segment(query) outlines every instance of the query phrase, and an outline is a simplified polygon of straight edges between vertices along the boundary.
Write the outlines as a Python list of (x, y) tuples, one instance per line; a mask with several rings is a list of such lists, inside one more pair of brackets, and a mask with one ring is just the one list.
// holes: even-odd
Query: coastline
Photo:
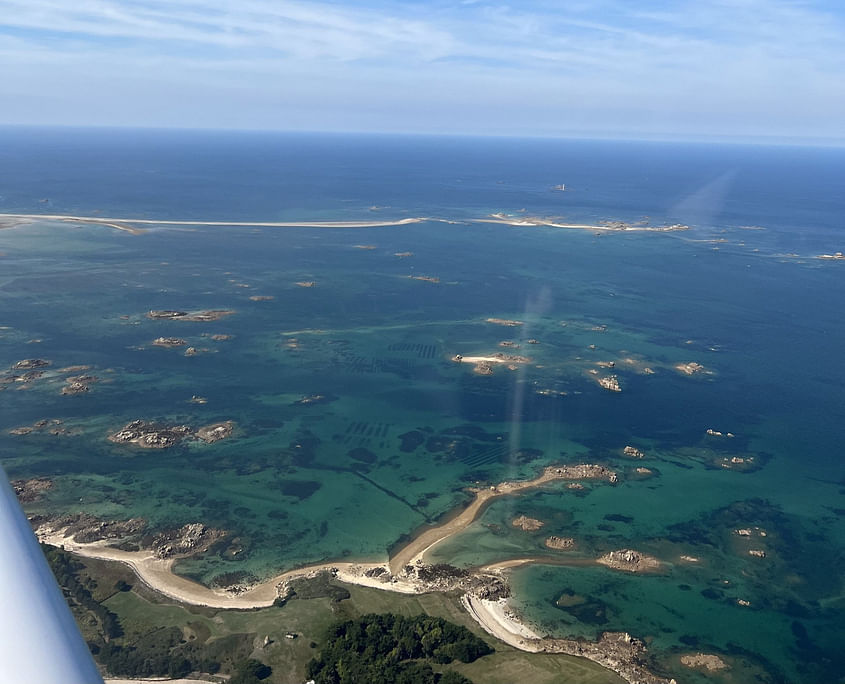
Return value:
[(461, 597), (461, 604), (470, 616), (489, 633), (505, 643), (517, 649), (529, 652), (538, 652), (542, 650), (539, 641), (541, 637), (507, 610), (506, 599), (495, 600), (481, 599), (466, 594)]
[[(464, 575), (487, 581), (487, 586), (471, 588), (457, 584), (445, 587), (421, 578), (426, 553), (438, 544), (460, 532), (473, 522), (492, 500), (559, 480), (602, 479), (612, 484), (617, 482), (617, 473), (603, 466), (590, 464), (570, 466), (549, 466), (537, 477), (531, 480), (505, 482), (483, 489), (474, 489), (475, 497), (466, 508), (442, 524), (421, 532), (385, 563), (324, 562), (288, 571), (237, 593), (212, 589), (173, 573), (176, 557), (160, 558), (150, 550), (126, 551), (105, 546), (111, 539), (79, 544), (64, 535), (64, 529), (55, 530), (45, 526), (35, 531), (40, 541), (81, 556), (123, 563), (128, 566), (145, 585), (164, 596), (185, 603), (213, 608), (251, 610), (270, 606), (279, 598), (286, 598), (291, 580), (312, 577), (327, 571), (344, 583), (409, 594), (419, 594), (458, 588), (462, 591), (461, 604), (470, 616), (490, 635), (514, 648), (528, 652), (559, 653), (587, 658), (618, 674), (632, 684), (671, 684), (675, 681), (655, 676), (639, 664), (645, 645), (625, 633), (606, 633), (596, 642), (566, 639), (556, 639), (540, 636), (508, 608), (507, 589), (502, 580), (502, 574), (515, 567), (536, 562), (548, 562), (546, 558), (525, 558), (508, 560), (484, 566)], [(576, 565), (595, 564), (593, 559), (572, 559), (564, 563)], [(504, 592), (490, 591), (490, 581), (505, 588)]]
[[(333, 571), (339, 579), (346, 582), (407, 593), (420, 593), (421, 588), (417, 583), (398, 577), (405, 567), (422, 564), (426, 553), (443, 541), (466, 529), (492, 500), (559, 480), (603, 479), (615, 484), (618, 475), (613, 471), (600, 465), (583, 464), (572, 466), (549, 466), (537, 477), (531, 480), (508, 481), (483, 489), (474, 489), (475, 497), (466, 508), (439, 525), (424, 530), (399, 550), (385, 563), (323, 562), (287, 571), (257, 584), (237, 594), (210, 588), (173, 573), (173, 566), (178, 558), (160, 558), (149, 550), (126, 551), (107, 546), (108, 540), (80, 543), (64, 535), (64, 529), (57, 530), (47, 526), (35, 530), (40, 542), (60, 547), (81, 556), (124, 563), (129, 566), (146, 585), (165, 596), (190, 604), (216, 608), (252, 609), (270, 606), (278, 596), (279, 586), (290, 580), (327, 571)], [(377, 575), (372, 575), (373, 571), (391, 573), (391, 582), (386, 582)]]

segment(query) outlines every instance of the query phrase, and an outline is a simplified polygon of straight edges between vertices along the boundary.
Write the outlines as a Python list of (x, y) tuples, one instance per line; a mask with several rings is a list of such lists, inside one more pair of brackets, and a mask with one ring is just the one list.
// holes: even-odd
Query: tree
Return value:
[(258, 660), (252, 659), (248, 659), (243, 661), (236, 667), (233, 675), (228, 684), (257, 684), (263, 680), (268, 678), (272, 672), (271, 668)]

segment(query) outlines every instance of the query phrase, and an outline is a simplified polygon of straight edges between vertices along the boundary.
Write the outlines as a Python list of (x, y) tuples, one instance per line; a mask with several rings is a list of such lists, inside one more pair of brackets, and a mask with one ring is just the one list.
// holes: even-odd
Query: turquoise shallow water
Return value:
[[(116, 520), (138, 515), (163, 528), (197, 520), (229, 530), (241, 553), (225, 546), (178, 568), (203, 583), (234, 570), (261, 576), (320, 559), (380, 558), (414, 531), (468, 500), (467, 485), (533, 476), (547, 463), (591, 461), (619, 469), (621, 483), (573, 490), (561, 485), (494, 502), (470, 528), (435, 551), (441, 561), (469, 565), (552, 553), (542, 543), (548, 534), (575, 537), (578, 550), (560, 555), (584, 559), (631, 546), (665, 560), (664, 574), (638, 577), (599, 568), (542, 564), (514, 571), (515, 600), (526, 617), (548, 633), (594, 635), (605, 629), (624, 629), (649, 640), (658, 666), (678, 675), (677, 654), (699, 649), (724, 653), (733, 666), (725, 681), (833, 682), (841, 678), (843, 501), (842, 437), (845, 322), (838, 313), (844, 293), (842, 263), (811, 258), (842, 249), (842, 151), (591, 143), (168, 134), (19, 132), (1, 147), (0, 211), (240, 220), (317, 219), (428, 216), (458, 219), (500, 211), (564, 216), (574, 221), (617, 220), (691, 223), (688, 232), (605, 234), (547, 228), (429, 222), (397, 227), (350, 229), (152, 228), (142, 235), (47, 221), (0, 231), (0, 355), (6, 364), (36, 356), (53, 361), (45, 376), (30, 384), (6, 383), (0, 394), (0, 457), (10, 477), (53, 476), (57, 486), (31, 512), (87, 511)], [(155, 453), (109, 443), (105, 435), (136, 418), (200, 425), (231, 418), (238, 426), (234, 438), (211, 445), (186, 444)], [(531, 363), (481, 376), (450, 358), (500, 351), (531, 356)], [(150, 309), (233, 309), (235, 314), (210, 323), (148, 320)], [(99, 379), (86, 395), (62, 397), (63, 367), (85, 363)], [(72, 435), (10, 435), (7, 430), (45, 418), (62, 419)], [(192, 357), (150, 345), (158, 336), (178, 336), (205, 352)], [(521, 513), (546, 522), (537, 533), (517, 530), (510, 521)], [(591, 370), (618, 375), (622, 393), (600, 389)], [(761, 468), (745, 473), (720, 466), (732, 457), (753, 459)], [(687, 377), (673, 366), (695, 361), (710, 372)], [(768, 535), (747, 542), (733, 531), (761, 527)], [(620, 454), (629, 443), (647, 453), (641, 462)], [(490, 317), (524, 321), (518, 328), (490, 324)], [(706, 428), (737, 434), (732, 439), (709, 437)], [(305, 406), (298, 401), (314, 394), (326, 399)], [(554, 194), (559, 181), (573, 190)], [(761, 546), (765, 559), (747, 555)]]

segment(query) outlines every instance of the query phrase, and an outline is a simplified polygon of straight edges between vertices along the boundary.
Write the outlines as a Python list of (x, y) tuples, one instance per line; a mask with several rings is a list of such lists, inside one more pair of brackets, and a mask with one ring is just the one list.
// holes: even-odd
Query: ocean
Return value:
[[(381, 559), (415, 532), (470, 500), (466, 487), (534, 476), (547, 464), (597, 462), (619, 471), (620, 483), (572, 489), (563, 484), (496, 500), (467, 530), (433, 550), (433, 560), (469, 566), (528, 556), (541, 560), (513, 571), (514, 607), (541, 632), (562, 636), (624, 630), (647, 641), (656, 668), (686, 681), (836, 683), (845, 671), (843, 606), (845, 365), (843, 361), (845, 261), (816, 258), (845, 249), (845, 149), (639, 142), (263, 133), (0, 128), (0, 213), (169, 220), (274, 222), (426, 220), (402, 225), (357, 228), (147, 225), (139, 235), (91, 223), (44, 219), (0, 231), (0, 364), (40, 357), (52, 364), (30, 382), (0, 380), (0, 459), (10, 478), (49, 477), (56, 483), (29, 513), (87, 512), (107, 520), (143, 516), (157, 530), (197, 521), (229, 531), (227, 542), (176, 570), (205, 584), (232, 573), (259, 578), (318, 560)], [(233, 437), (210, 445), (187, 441), (165, 450), (109, 443), (108, 435), (134, 419), (195, 426), (231, 419), (237, 426)], [(664, 570), (654, 576), (560, 563), (562, 558), (589, 559), (627, 547), (661, 558)], [(538, 216), (572, 224), (690, 225), (684, 232), (610, 231), (477, 222), (495, 213), (516, 224)], [(705, 676), (678, 664), (681, 653), (721, 653), (731, 668)], [(149, 310), (234, 310), (216, 321), (153, 320)], [(95, 378), (85, 394), (62, 395), (67, 367), (81, 365)], [(484, 376), (453, 357), (521, 355), (530, 360), (496, 364)], [(576, 539), (573, 552), (550, 551), (543, 543), (550, 534)], [(43, 419), (60, 420), (63, 430), (10, 434)], [(527, 532), (510, 524), (520, 514), (541, 520), (543, 528)], [(179, 337), (186, 344), (168, 349), (151, 344), (158, 337)], [(598, 386), (609, 375), (617, 376), (620, 393)], [(643, 458), (622, 453), (630, 444)]]

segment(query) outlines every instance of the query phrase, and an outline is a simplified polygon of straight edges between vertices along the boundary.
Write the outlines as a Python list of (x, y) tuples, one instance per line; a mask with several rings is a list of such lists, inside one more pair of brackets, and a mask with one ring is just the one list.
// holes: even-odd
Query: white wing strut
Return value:
[(4, 473), (0, 467), (0, 683), (9, 684), (99, 684), (103, 682), (56, 581), (53, 576), (27, 520), (20, 507)]

